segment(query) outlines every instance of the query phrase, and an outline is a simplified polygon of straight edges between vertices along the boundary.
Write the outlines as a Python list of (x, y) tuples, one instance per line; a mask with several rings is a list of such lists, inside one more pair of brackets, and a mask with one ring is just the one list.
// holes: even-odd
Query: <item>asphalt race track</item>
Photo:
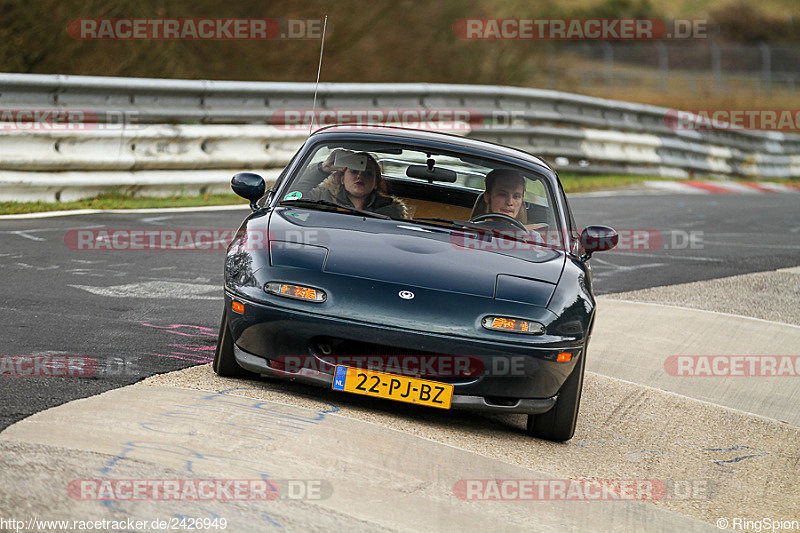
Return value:
[[(595, 276), (595, 294), (606, 294), (666, 285), (711, 279), (794, 266), (800, 264), (800, 194), (736, 195), (617, 195), (613, 193), (598, 195), (578, 195), (569, 199), (578, 227), (594, 224), (610, 225), (626, 236), (630, 246), (624, 251), (622, 245), (608, 253), (598, 254), (592, 259)], [(633, 232), (647, 232), (654, 249), (636, 242), (632, 236)]]
[[(158, 416), (158, 395), (184, 394), (182, 406), (208, 397), (164, 391), (162, 382), (154, 382), (152, 401), (140, 386), (120, 389), (149, 377), (207, 363), (212, 359), (222, 308), (223, 243), (212, 250), (77, 250), (68, 236), (79, 230), (234, 230), (248, 211), (245, 207), (233, 209), (80, 214), (50, 217), (0, 217), (0, 261), (3, 273), (0, 339), (6, 356), (69, 356), (96, 368), (86, 377), (0, 377), (0, 430), (40, 413), (3, 433), (0, 439), (21, 439), (33, 464), (44, 464), (56, 446), (77, 450), (65, 463), (72, 476), (86, 476), (87, 465), (102, 469), (104, 453), (113, 458), (117, 441), (87, 441), (85, 434), (144, 423)], [(608, 224), (631, 238), (620, 249), (593, 256), (595, 294), (601, 295), (800, 266), (800, 194), (729, 195), (681, 195), (633, 192), (574, 196), (570, 201), (578, 225)], [(673, 383), (614, 358), (621, 353), (635, 355), (642, 338), (632, 335), (618, 351), (609, 341), (593, 339), (589, 370), (627, 381), (614, 384), (601, 376), (587, 378), (587, 418), (578, 442), (601, 462), (621, 454), (653, 454), (647, 469), (635, 473), (641, 477), (665, 476), (668, 469), (659, 467), (659, 454), (675, 454), (674, 443), (693, 440), (722, 466), (745, 457), (771, 457), (771, 466), (792, 472), (800, 455), (790, 405), (797, 400), (797, 386), (787, 381), (778, 402), (755, 382), (744, 399), (724, 386), (710, 389), (702, 382)], [(453, 486), (465, 456), (447, 446), (418, 440), (413, 425), (438, 428), (447, 435), (459, 424), (491, 441), (491, 432), (500, 431), (499, 441), (513, 449), (523, 436), (514, 424), (481, 417), (431, 415), (380, 405), (375, 415), (402, 419), (397, 429), (410, 434), (388, 434), (377, 426), (336, 422), (296, 451), (296, 471), (275, 459), (261, 466), (285, 477), (324, 478), (324, 471), (301, 465), (303, 457), (334, 465), (331, 454), (313, 455), (321, 448), (348, 450), (346, 434), (358, 442), (380, 443), (386, 450), (414, 450), (436, 474), (407, 471), (401, 461), (385, 459), (369, 483), (389, 501), (395, 489), (413, 496), (431, 515), (465, 513), (459, 521), (436, 523), (443, 529), (490, 527), (495, 519), (522, 529), (528, 513), (495, 507), (484, 517), (464, 501), (453, 506), (432, 496), (434, 485)], [(536, 508), (540, 527), (630, 529), (639, 524), (663, 523), (663, 530), (705, 530), (714, 516), (707, 511), (672, 504), (604, 508), (593, 506), (592, 522), (573, 517), (574, 507)], [(293, 529), (347, 526), (357, 530), (420, 529), (411, 509), (400, 505), (395, 516), (382, 523), (365, 508), (341, 514), (332, 503), (319, 506), (301, 502), (281, 516), (238, 515), (243, 528), (266, 521)], [(491, 457), (468, 456), (483, 477), (523, 477), (537, 471), (564, 477), (586, 471), (567, 467), (546, 468), (550, 449), (561, 462), (574, 460), (550, 443), (536, 443), (537, 459), (528, 462), (454, 440), (443, 443)], [(288, 397), (319, 397), (318, 415), (350, 410), (368, 423), (372, 404), (358, 399), (341, 399), (331, 391), (266, 382), (266, 386), (289, 395), (268, 401), (288, 402)], [(159, 461), (144, 451), (140, 459), (162, 466), (139, 465), (128, 477), (176, 477), (178, 460)], [(226, 423), (223, 415), (211, 414), (207, 424), (193, 422), (193, 431), (206, 436), (211, 450), (223, 450), (229, 439), (213, 429)], [(796, 353), (798, 344), (781, 351), (780, 339), (800, 339), (800, 327), (774, 325), (764, 335), (776, 341), (761, 353)], [(677, 313), (673, 322), (702, 338), (701, 327), (726, 331), (722, 323)], [(718, 483), (745, 484), (766, 491), (755, 467), (744, 467), (737, 478)], [(724, 421), (716, 435), (689, 438), (681, 433), (684, 426), (702, 433), (705, 418)], [(339, 496), (359, 494), (358, 480), (342, 475)], [(626, 332), (607, 314), (605, 328), (618, 338)], [(753, 446), (751, 431), (773, 434), (773, 440)], [(781, 477), (782, 488), (797, 497), (797, 479)], [(662, 427), (643, 429), (665, 411), (671, 420)], [(320, 521), (297, 521), (297, 514), (313, 509)], [(247, 465), (238, 464), (228, 476), (249, 477)], [(220, 468), (210, 466), (197, 471), (208, 476), (222, 476)], [(646, 356), (657, 363), (664, 354), (656, 345)], [(62, 413), (76, 405), (75, 427)], [(793, 512), (777, 504), (770, 508), (778, 517)], [(212, 390), (227, 390), (232, 384), (217, 379)], [(627, 306), (615, 315), (646, 315)], [(50, 427), (58, 438), (43, 436), (40, 427)], [(710, 402), (701, 404), (659, 389)], [(638, 409), (640, 416), (631, 428), (629, 415)], [(736, 509), (736, 499), (719, 505), (726, 509)], [(285, 417), (307, 416), (286, 408)], [(680, 475), (691, 479), (693, 470), (688, 465)], [(41, 412), (86, 397), (87, 401)], [(752, 327), (730, 322), (731, 331)], [(0, 462), (14, 460), (0, 452)], [(787, 440), (795, 444), (780, 453)], [(644, 231), (648, 242), (636, 240)], [(348, 459), (354, 466), (365, 459)], [(695, 414), (684, 420), (680, 412)]]
[[(139, 250), (72, 250), (64, 243), (68, 231), (81, 229), (176, 230), (229, 230), (237, 227), (247, 213), (247, 209), (199, 212), (111, 213), (0, 220), (0, 259), (4, 270), (1, 345), (14, 348), (8, 355), (70, 354), (96, 357), (100, 371), (90, 379), (33, 378), (0, 380), (0, 429), (42, 409), (132, 383), (151, 375), (211, 360), (221, 313), (223, 246), (216, 250), (143, 251)], [(679, 234), (681, 239), (691, 231), (700, 233), (703, 248), (626, 250), (597, 254), (593, 259), (597, 295), (799, 265), (800, 259), (800, 212), (797, 195), (773, 195), (754, 197), (715, 195), (661, 195), (578, 197), (570, 200), (579, 226), (600, 222), (622, 230), (656, 230), (664, 235)]]
[(2, 246), (3, 276), (2, 338), (4, 346), (13, 347), (13, 355), (49, 355), (68, 354), (96, 358), (99, 371), (84, 379), (50, 377), (0, 380), (3, 401), (0, 423), (4, 427), (39, 410), (136, 382), (152, 374), (167, 372), (212, 360), (222, 309), (222, 286), (223, 250), (127, 251), (75, 251), (65, 246), (65, 236), (71, 229), (235, 229), (249, 210), (245, 209), (208, 212), (73, 215), (55, 218), (0, 220)]

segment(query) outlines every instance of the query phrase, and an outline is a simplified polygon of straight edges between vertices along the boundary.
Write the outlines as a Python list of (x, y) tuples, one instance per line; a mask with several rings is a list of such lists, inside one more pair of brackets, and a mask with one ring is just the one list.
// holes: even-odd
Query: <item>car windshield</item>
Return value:
[(499, 235), (507, 239), (553, 246), (548, 234), (558, 234), (559, 228), (551, 188), (545, 178), (530, 170), (514, 167), (492, 159), (453, 151), (439, 150), (432, 152), (430, 148), (406, 144), (378, 142), (336, 142), (317, 145), (281, 188), (280, 204), (338, 211), (345, 214), (402, 220), (425, 226), (439, 225), (473, 233)]

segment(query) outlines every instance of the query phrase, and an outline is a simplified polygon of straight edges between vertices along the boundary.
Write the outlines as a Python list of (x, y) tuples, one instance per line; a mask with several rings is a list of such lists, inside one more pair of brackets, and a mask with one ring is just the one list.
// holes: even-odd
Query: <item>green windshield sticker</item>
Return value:
[(302, 193), (299, 191), (295, 191), (288, 193), (284, 198), (284, 200), (297, 199), (302, 197)]

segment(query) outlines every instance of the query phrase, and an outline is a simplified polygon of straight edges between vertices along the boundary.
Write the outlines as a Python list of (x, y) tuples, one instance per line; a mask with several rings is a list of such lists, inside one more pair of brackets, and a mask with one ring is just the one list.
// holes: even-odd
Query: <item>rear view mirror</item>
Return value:
[(409, 165), (406, 171), (406, 175), (409, 177), (424, 179), (431, 181), (436, 181), (454, 183), (457, 178), (456, 172), (448, 169), (434, 167), (430, 171), (426, 165)]
[(585, 259), (589, 259), (592, 253), (602, 251), (610, 250), (617, 246), (619, 237), (616, 231), (612, 228), (605, 226), (587, 226), (581, 233), (580, 237), (582, 246), (586, 253)]
[(250, 201), (250, 206), (253, 211), (258, 210), (255, 202), (263, 196), (265, 192), (265, 181), (261, 176), (253, 173), (244, 172), (234, 175), (231, 181), (231, 188), (236, 194)]

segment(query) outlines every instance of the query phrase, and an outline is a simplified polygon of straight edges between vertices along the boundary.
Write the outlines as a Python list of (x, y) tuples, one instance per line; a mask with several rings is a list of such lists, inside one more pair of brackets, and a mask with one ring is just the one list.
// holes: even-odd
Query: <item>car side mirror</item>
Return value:
[(250, 208), (255, 212), (258, 208), (255, 202), (264, 195), (266, 186), (263, 178), (259, 175), (252, 173), (245, 172), (234, 175), (231, 181), (231, 188), (236, 194), (250, 201)]
[(605, 226), (588, 226), (581, 231), (580, 238), (582, 246), (585, 251), (585, 255), (580, 258), (583, 260), (588, 260), (594, 252), (605, 251), (610, 250), (617, 246), (619, 238), (618, 233), (612, 228)]

